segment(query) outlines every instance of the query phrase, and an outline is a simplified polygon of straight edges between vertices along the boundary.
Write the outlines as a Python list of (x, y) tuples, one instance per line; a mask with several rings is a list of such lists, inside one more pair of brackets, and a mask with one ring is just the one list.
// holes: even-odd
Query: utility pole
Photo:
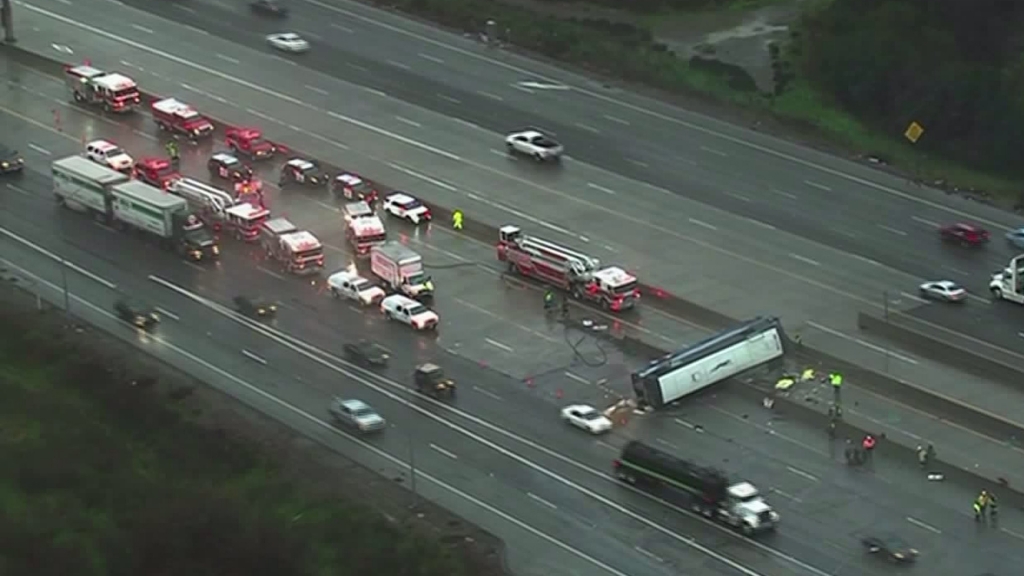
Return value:
[(14, 34), (13, 11), (11, 0), (0, 0), (0, 20), (2, 23), (4, 30), (4, 42), (8, 44), (13, 44), (17, 41)]

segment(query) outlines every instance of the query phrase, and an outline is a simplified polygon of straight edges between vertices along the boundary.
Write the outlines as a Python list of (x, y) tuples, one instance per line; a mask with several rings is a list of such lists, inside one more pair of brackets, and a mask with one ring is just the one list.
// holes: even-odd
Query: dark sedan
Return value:
[(871, 554), (880, 555), (891, 561), (898, 563), (908, 563), (916, 561), (919, 552), (910, 546), (899, 537), (892, 535), (882, 535), (880, 536), (869, 536), (862, 538), (862, 543), (867, 551)]
[(17, 173), (21, 173), (24, 167), (24, 161), (21, 155), (16, 150), (0, 145), (0, 174)]
[(276, 315), (277, 307), (275, 303), (259, 298), (244, 296), (236, 296), (233, 300), (236, 310), (240, 313), (246, 316), (257, 319), (267, 319), (272, 318)]
[(119, 319), (140, 329), (147, 330), (151, 329), (157, 325), (160, 321), (159, 316), (154, 308), (133, 300), (122, 298), (115, 303), (114, 309), (115, 313)]
[(363, 339), (356, 342), (346, 343), (343, 347), (346, 358), (356, 363), (364, 366), (377, 367), (386, 366), (390, 357), (390, 351), (373, 341)]
[(257, 0), (250, 3), (250, 8), (252, 12), (259, 15), (277, 18), (286, 18), (289, 13), (288, 8), (281, 3), (275, 0)]

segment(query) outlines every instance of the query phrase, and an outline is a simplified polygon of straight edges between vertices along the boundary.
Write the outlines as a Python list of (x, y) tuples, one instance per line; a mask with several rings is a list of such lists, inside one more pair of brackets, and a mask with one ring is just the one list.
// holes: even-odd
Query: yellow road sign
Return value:
[(912, 121), (904, 133), (905, 138), (912, 143), (916, 143), (920, 139), (924, 132), (924, 128), (920, 124), (915, 121)]

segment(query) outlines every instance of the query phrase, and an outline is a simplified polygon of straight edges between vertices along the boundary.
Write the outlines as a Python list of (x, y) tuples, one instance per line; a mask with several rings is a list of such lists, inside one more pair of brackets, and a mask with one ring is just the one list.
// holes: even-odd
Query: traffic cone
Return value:
[(562, 399), (563, 397), (563, 390), (559, 388), (559, 389), (556, 390), (556, 398), (558, 399)]
[(530, 388), (534, 388), (535, 386), (534, 381), (532, 377), (528, 377), (525, 381), (527, 386)]

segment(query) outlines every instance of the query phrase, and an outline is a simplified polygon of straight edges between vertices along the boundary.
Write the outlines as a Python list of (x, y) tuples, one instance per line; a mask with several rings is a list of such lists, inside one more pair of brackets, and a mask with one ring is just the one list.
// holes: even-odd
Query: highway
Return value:
[[(998, 240), (984, 252), (970, 253), (937, 243), (935, 225), (964, 217), (987, 224), (996, 234), (1017, 224), (1012, 216), (954, 198), (900, 190), (887, 177), (850, 164), (851, 175), (813, 167), (822, 157), (807, 151), (795, 163), (778, 157), (790, 148), (756, 133), (751, 142), (729, 135), (729, 140), (629, 108), (617, 112), (628, 125), (605, 119), (616, 105), (585, 90), (519, 90), (514, 86), (525, 74), (452, 51), (431, 53), (420, 40), (316, 4), (300, 3), (291, 25), (313, 35), (314, 52), (291, 60), (270, 53), (260, 38), (271, 26), (245, 14), (223, 13), (224, 4), (189, 3), (192, 12), (163, 3), (137, 4), (192, 25), (175, 29), (159, 16), (124, 8), (127, 25), (107, 34), (85, 33), (105, 26), (89, 6), (104, 4), (99, 0), (66, 6), (55, 0), (41, 0), (21, 18), (69, 43), (76, 54), (138, 75), (143, 85), (155, 91), (179, 94), (218, 116), (240, 123), (260, 122), (269, 134), (308, 149), (328, 148), (332, 160), (355, 165), (375, 178), (404, 187), (492, 222), (528, 220), (544, 233), (585, 244), (604, 260), (621, 262), (650, 283), (740, 318), (766, 312), (780, 315), (790, 328), (821, 336), (815, 326), (852, 331), (853, 308), (883, 308), (882, 292), (900, 296), (928, 277), (949, 276), (983, 296), (988, 273), (1004, 265), (1012, 253)], [(500, 132), (525, 124), (541, 124), (567, 142), (572, 158), (562, 169), (548, 170), (508, 159), (500, 149)], [(994, 324), (1007, 322), (978, 298), (978, 312)], [(912, 296), (892, 299), (891, 305), (905, 310), (920, 303)], [(67, 14), (82, 24), (74, 26), (39, 11)], [(773, 288), (750, 298), (750, 280)], [(594, 144), (621, 137), (622, 147)], [(232, 24), (241, 19), (252, 25), (249, 33)]]
[[(581, 400), (601, 405), (608, 392), (563, 374), (573, 367), (571, 352), (547, 345), (540, 367), (523, 366), (478, 342), (481, 334), (500, 335), (518, 360), (539, 353), (527, 343), (543, 336), (516, 335), (522, 325), (548, 337), (561, 331), (546, 324), (533, 297), (505, 288), (486, 272), (437, 277), (443, 323), (440, 338), (417, 337), (327, 297), (316, 285), (281, 277), (249, 250), (226, 242), (224, 258), (217, 267), (197, 268), (72, 213), (54, 212), (45, 166), (52, 158), (78, 151), (81, 133), (114, 138), (138, 156), (159, 150), (151, 129), (139, 130), (60, 104), (58, 82), (20, 69), (6, 86), (4, 103), (16, 114), (0, 114), (5, 136), (26, 149), (31, 169), (4, 191), (6, 209), (0, 219), (5, 257), (59, 287), (60, 269), (39, 256), (38, 248), (61, 253), (101, 281), (69, 273), (76, 312), (109, 328), (100, 311), (108, 310), (115, 295), (102, 282), (147, 299), (168, 312), (157, 336), (140, 343), (145, 349), (206, 371), (220, 369), (214, 383), (234, 389), (225, 373), (321, 419), (328, 399), (335, 394), (360, 396), (379, 408), (392, 421), (392, 429), (354, 456), (388, 474), (396, 474), (412, 448), (425, 479), (423, 492), (508, 540), (517, 574), (604, 572), (652, 575), (693, 571), (734, 574), (828, 574), (840, 565), (844, 574), (872, 574), (878, 568), (858, 550), (857, 535), (880, 527), (901, 532), (925, 552), (921, 567), (941, 576), (983, 566), (996, 570), (1018, 564), (1016, 536), (1007, 531), (976, 533), (961, 503), (969, 501), (971, 488), (944, 484), (918, 489), (923, 480), (905, 463), (880, 461), (878, 476), (854, 475), (829, 459), (819, 432), (788, 423), (784, 433), (765, 435), (774, 424), (746, 414), (754, 408), (724, 388), (711, 397), (663, 417), (634, 418), (599, 442), (564, 429), (554, 416), (562, 402)], [(635, 437), (715, 463), (762, 486), (784, 516), (784, 530), (756, 546), (615, 484), (606, 473), (618, 445)], [(338, 242), (338, 215), (315, 196), (272, 191), (272, 209), (310, 228), (327, 243)], [(413, 363), (439, 359), (464, 389), (454, 407), (410, 395), (407, 380)], [(396, 352), (395, 365), (378, 377), (353, 368), (336, 357), (343, 340), (359, 335), (376, 338)], [(236, 317), (222, 307), (236, 293), (256, 290), (284, 304), (275, 325), (263, 328)], [(608, 349), (607, 363), (581, 375), (624, 389), (623, 370), (639, 361)], [(416, 239), (409, 230), (409, 241), (472, 262), (476, 249), (443, 232)], [(208, 148), (186, 151), (185, 172), (199, 176)], [(293, 411), (286, 420), (337, 441), (322, 425)], [(346, 265), (350, 259), (342, 249), (329, 252), (330, 269)], [(446, 294), (477, 298), (483, 313)], [(1008, 514), (1003, 528), (1019, 530), (1019, 518)], [(61, 110), (60, 133), (52, 125), (54, 107)], [(439, 481), (473, 498), (476, 503), (441, 485)], [(555, 373), (560, 353), (565, 371)], [(522, 380), (533, 373), (532, 388)]]

